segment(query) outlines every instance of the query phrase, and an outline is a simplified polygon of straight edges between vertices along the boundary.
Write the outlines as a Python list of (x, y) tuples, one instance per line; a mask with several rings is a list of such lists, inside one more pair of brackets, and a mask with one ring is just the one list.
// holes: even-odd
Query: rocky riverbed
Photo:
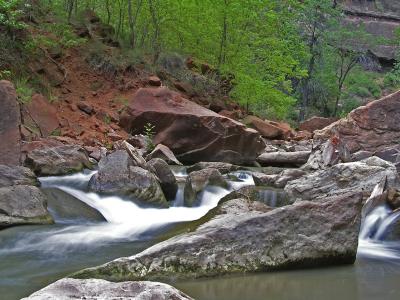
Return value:
[[(397, 261), (399, 257), (399, 232), (400, 183), (398, 168), (400, 93), (394, 94), (353, 111), (348, 117), (321, 128), (319, 120), (310, 121), (305, 128), (322, 129), (304, 136), (282, 124), (247, 117), (246, 123), (251, 128), (198, 105), (165, 88), (139, 89), (121, 118), (121, 126), (133, 134), (127, 139), (118, 139), (108, 148), (75, 144), (68, 140), (47, 138), (29, 142), (19, 139), (13, 127), (4, 127), (1, 133), (9, 142), (0, 146), (1, 153), (14, 155), (9, 161), (2, 159), (0, 169), (0, 237), (4, 246), (0, 251), (3, 263), (0, 267), (9, 279), (0, 279), (0, 286), (8, 290), (9, 299), (24, 296), (56, 280), (61, 280), (34, 294), (27, 299), (45, 299), (49, 297), (90, 297), (94, 294), (114, 298), (129, 296), (135, 299), (160, 298), (160, 290), (167, 299), (191, 299), (190, 286), (196, 286), (205, 280), (235, 280), (227, 278), (257, 273), (351, 265), (347, 270), (358, 270), (357, 252), (375, 256), (380, 253), (387, 260)], [(136, 135), (135, 129), (155, 119), (159, 120), (153, 141), (146, 136)], [(16, 97), (11, 84), (3, 81), (0, 85), (1, 94), (11, 109)], [(165, 283), (184, 287), (186, 295)], [(21, 120), (15, 116), (11, 119), (16, 127)], [(156, 147), (148, 146), (154, 141)]]

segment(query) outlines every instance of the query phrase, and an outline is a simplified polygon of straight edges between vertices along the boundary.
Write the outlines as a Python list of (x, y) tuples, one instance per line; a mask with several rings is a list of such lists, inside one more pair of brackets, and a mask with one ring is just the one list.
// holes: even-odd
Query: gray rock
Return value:
[(168, 203), (166, 200), (156, 176), (149, 171), (137, 166), (136, 163), (126, 151), (122, 150), (117, 150), (101, 160), (99, 163), (99, 172), (92, 176), (89, 183), (89, 189), (95, 192), (111, 194), (120, 194), (128, 196), (133, 200), (142, 200), (146, 202), (167, 207)]
[(257, 158), (257, 162), (264, 166), (293, 166), (297, 167), (302, 165), (306, 163), (308, 159), (311, 154), (311, 151), (284, 152), (277, 152), (263, 153)]
[(49, 224), (53, 223), (53, 219), (46, 209), (47, 204), (46, 202), (47, 198), (36, 186), (17, 185), (13, 186), (0, 188), (0, 227), (5, 227), (14, 225), (33, 224)]
[(263, 213), (226, 214), (224, 218), (220, 216), (206, 223), (193, 232), (183, 234), (158, 244), (134, 256), (121, 258), (98, 267), (87, 269), (76, 273), (71, 277), (80, 278), (100, 278), (114, 281), (135, 280), (178, 280), (183, 279), (215, 276), (238, 273), (276, 270), (303, 267), (311, 267), (327, 265), (349, 264), (354, 262), (356, 258), (360, 225), (362, 202), (362, 194), (349, 194), (319, 202), (304, 201)]
[(155, 173), (160, 181), (161, 187), (164, 193), (165, 197), (169, 200), (174, 200), (177, 192), (178, 190), (178, 186), (177, 181), (175, 177), (168, 164), (163, 160), (159, 158), (154, 158), (148, 162), (148, 165), (152, 167), (155, 171)]
[(127, 152), (131, 159), (131, 164), (135, 166), (138, 166), (142, 168), (147, 169), (147, 165), (146, 161), (142, 156), (140, 152), (137, 148), (134, 147), (126, 141), (116, 141), (113, 146), (115, 150), (122, 150)]
[(187, 168), (187, 172), (190, 173), (195, 171), (199, 171), (205, 169), (211, 168), (216, 169), (222, 174), (228, 174), (228, 173), (236, 171), (240, 169), (240, 167), (229, 163), (219, 162), (199, 162)]
[(288, 182), (296, 179), (307, 174), (306, 172), (300, 169), (288, 169), (283, 171), (279, 174), (275, 174), (269, 175), (262, 173), (256, 172), (252, 173), (253, 179), (255, 183), (256, 186), (268, 186), (278, 188), (284, 188)]
[(222, 175), (218, 170), (209, 168), (211, 169), (206, 169), (190, 173), (187, 177), (184, 190), (184, 197), (186, 206), (193, 206), (196, 200), (198, 194), (202, 191), (208, 186), (217, 186), (227, 188), (228, 184)]
[(0, 165), (0, 187), (5, 187), (15, 185), (30, 185), (39, 186), (40, 184), (35, 175), (30, 169), (24, 167), (18, 166), (14, 166), (12, 167), (4, 165)]
[(363, 192), (365, 201), (369, 196), (378, 182), (387, 177), (388, 188), (399, 186), (399, 180), (396, 169), (393, 164), (376, 157), (372, 157), (365, 160), (358, 162), (343, 163), (335, 165), (327, 169), (321, 170), (302, 177), (296, 180), (291, 181), (285, 186), (285, 191), (293, 201), (300, 200), (309, 200), (307, 199), (317, 200), (332, 196), (339, 195), (350, 192)]
[(146, 158), (148, 161), (155, 158), (159, 158), (162, 159), (168, 163), (166, 164), (173, 165), (182, 165), (182, 163), (177, 159), (172, 151), (166, 146), (162, 144), (158, 144), (155, 148)]
[(25, 161), (25, 165), (33, 170), (37, 174), (42, 176), (51, 175), (63, 175), (80, 171), (86, 168), (91, 168), (92, 166), (87, 153), (85, 149), (80, 146), (74, 145), (65, 145), (56, 147), (37, 149), (27, 153), (27, 156)]
[(121, 282), (117, 283), (96, 279), (89, 279), (83, 280), (66, 278), (58, 281), (38, 291), (26, 298), (21, 299), (24, 300), (46, 300), (55, 299), (59, 300), (82, 299), (89, 299), (126, 300), (130, 299), (143, 300), (190, 300), (191, 298), (178, 290), (166, 284), (154, 282)]

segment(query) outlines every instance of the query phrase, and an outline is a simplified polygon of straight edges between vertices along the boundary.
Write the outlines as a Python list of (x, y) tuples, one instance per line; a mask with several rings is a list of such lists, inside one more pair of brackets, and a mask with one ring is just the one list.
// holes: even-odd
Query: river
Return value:
[[(115, 196), (105, 197), (86, 191), (87, 184), (93, 172), (86, 172), (68, 176), (41, 178), (42, 187), (50, 196), (67, 197), (77, 199), (100, 212), (107, 222), (103, 221), (78, 205), (75, 212), (66, 214), (50, 201), (49, 208), (56, 221), (56, 225), (44, 226), (27, 226), (15, 227), (0, 231), (0, 299), (11, 300), (26, 296), (54, 281), (80, 269), (101, 264), (119, 257), (133, 255), (149, 247), (174, 230), (176, 224), (197, 220), (217, 205), (219, 200), (231, 190), (253, 184), (251, 177), (244, 173), (235, 173), (241, 181), (231, 181), (229, 190), (218, 188), (208, 188), (202, 195), (198, 206), (191, 208), (183, 207), (182, 186), (172, 206), (167, 209), (149, 208)], [(201, 300), (249, 299), (253, 300), (264, 299), (341, 299), (345, 300), (370, 299), (400, 299), (400, 291), (397, 287), (400, 280), (400, 242), (383, 242), (385, 229), (395, 220), (386, 207), (379, 207), (368, 216), (361, 231), (358, 255), (355, 265), (327, 268), (266, 273), (183, 282), (178, 282), (174, 285), (196, 299)], [(264, 199), (272, 202), (276, 201), (276, 194), (266, 193), (270, 199)], [(184, 177), (186, 172), (179, 170), (175, 172), (178, 177)]]

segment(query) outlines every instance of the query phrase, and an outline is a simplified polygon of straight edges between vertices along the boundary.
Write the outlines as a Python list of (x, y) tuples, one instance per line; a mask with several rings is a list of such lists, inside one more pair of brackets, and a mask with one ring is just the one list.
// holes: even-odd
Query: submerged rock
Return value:
[(101, 160), (99, 163), (99, 171), (90, 179), (89, 186), (90, 191), (109, 194), (120, 194), (125, 195), (133, 200), (142, 200), (149, 203), (160, 205), (165, 207), (169, 205), (166, 200), (156, 176), (149, 171), (135, 165), (137, 164), (127, 152), (123, 150), (117, 150)]
[(189, 174), (186, 180), (184, 191), (184, 200), (186, 206), (193, 206), (197, 198), (197, 195), (202, 191), (208, 186), (217, 186), (227, 188), (228, 186), (227, 182), (220, 172), (216, 169), (208, 168), (210, 169), (199, 170), (201, 171), (195, 171)]
[(263, 213), (226, 214), (215, 218), (199, 227), (195, 232), (183, 234), (158, 244), (132, 257), (120, 258), (101, 266), (84, 270), (72, 275), (76, 278), (99, 278), (116, 281), (131, 280), (172, 280), (216, 276), (227, 274), (276, 270), (303, 267), (311, 267), (354, 263), (356, 257), (360, 225), (362, 202), (362, 195), (353, 193), (316, 202), (304, 201)]
[(155, 171), (155, 173), (160, 181), (161, 187), (164, 193), (165, 197), (169, 200), (174, 200), (177, 192), (178, 190), (178, 186), (177, 181), (173, 173), (167, 163), (163, 160), (159, 158), (154, 158), (148, 162), (148, 165), (152, 167)]
[(66, 146), (61, 146), (46, 148), (36, 149), (27, 153), (27, 156), (25, 161), (25, 165), (32, 169), (37, 174), (42, 176), (53, 175), (63, 175), (81, 171), (85, 168), (91, 168), (92, 164), (85, 149), (80, 146), (74, 145), (64, 145)]
[(360, 192), (364, 194), (364, 199), (368, 198), (376, 185), (386, 177), (388, 183), (388, 187), (394, 187), (399, 186), (399, 180), (397, 171), (394, 165), (374, 156), (365, 160), (358, 162), (342, 163), (304, 176), (298, 179), (289, 182), (285, 187), (285, 191), (293, 201), (300, 200), (306, 200), (310, 199), (317, 200), (323, 199), (331, 196), (335, 196), (350, 192)]
[(56, 299), (60, 300), (75, 299), (96, 299), (119, 300), (125, 299), (150, 300), (190, 300), (191, 298), (178, 290), (166, 284), (154, 282), (121, 282), (117, 283), (96, 279), (89, 279), (83, 280), (67, 278), (58, 281), (34, 293), (28, 297), (21, 300), (45, 300)]
[(50, 224), (54, 222), (47, 210), (47, 198), (37, 187), (25, 185), (13, 185), (15, 186), (3, 187), (0, 188), (0, 228), (14, 225), (37, 224)]

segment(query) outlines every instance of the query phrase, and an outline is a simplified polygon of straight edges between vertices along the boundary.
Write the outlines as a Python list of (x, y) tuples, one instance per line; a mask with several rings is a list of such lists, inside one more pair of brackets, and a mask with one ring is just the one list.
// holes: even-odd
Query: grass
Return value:
[(33, 94), (34, 92), (33, 88), (29, 85), (28, 80), (25, 78), (21, 78), (14, 81), (14, 82), (19, 102), (23, 104), (26, 104), (30, 102)]

